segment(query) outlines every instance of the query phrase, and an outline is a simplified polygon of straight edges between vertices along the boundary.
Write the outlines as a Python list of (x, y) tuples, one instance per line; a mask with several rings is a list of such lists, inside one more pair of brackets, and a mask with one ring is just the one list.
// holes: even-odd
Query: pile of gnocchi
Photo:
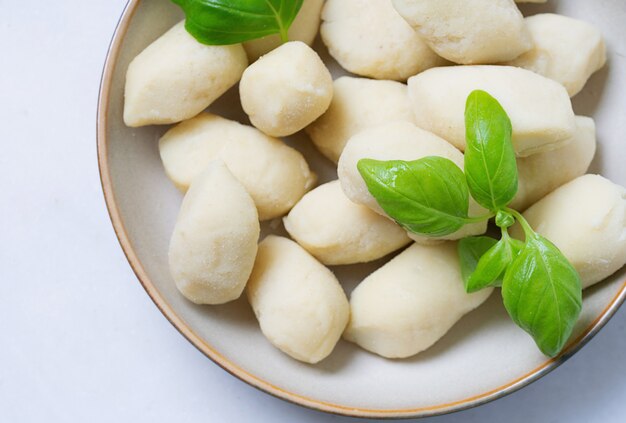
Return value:
[[(580, 92), (591, 75), (606, 64), (606, 48), (600, 30), (584, 22), (554, 13), (523, 17), (512, 0), (306, 0), (289, 30), (290, 41), (283, 44), (277, 35), (233, 45), (204, 45), (192, 38), (181, 21), (140, 53), (128, 67), (125, 91), (124, 122), (131, 127), (174, 124), (158, 141), (165, 173), (184, 196), (169, 248), (169, 263), (173, 280), (184, 297), (197, 304), (222, 304), (238, 299), (244, 292), (268, 341), (294, 359), (314, 364), (329, 356), (341, 337), (385, 358), (408, 358), (432, 346), (462, 317), (485, 302), (494, 288), (468, 294), (463, 287), (456, 241), (464, 237), (486, 233), (487, 221), (468, 225), (457, 232), (437, 239), (410, 234), (388, 217), (370, 193), (356, 166), (360, 159), (414, 160), (429, 156), (446, 157), (463, 168), (465, 141), (464, 110), (466, 97), (474, 90), (485, 90), (498, 99), (510, 116), (519, 175), (519, 189), (513, 203), (538, 232), (552, 240), (579, 273), (585, 288), (605, 279), (626, 264), (626, 190), (601, 176), (586, 174), (596, 151), (595, 123), (591, 117), (575, 116), (570, 98)], [(337, 180), (320, 185), (305, 156), (279, 139), (304, 131), (318, 150), (337, 166)], [(363, 280), (348, 297), (329, 266), (370, 262), (395, 254), (392, 259)], [(236, 84), (249, 125), (205, 111), (214, 101)], [(334, 79), (321, 58), (310, 46), (318, 33), (331, 56), (351, 75)], [(259, 242), (262, 221), (281, 221), (290, 238), (270, 234)], [(479, 214), (482, 208), (472, 200), (469, 213)]]

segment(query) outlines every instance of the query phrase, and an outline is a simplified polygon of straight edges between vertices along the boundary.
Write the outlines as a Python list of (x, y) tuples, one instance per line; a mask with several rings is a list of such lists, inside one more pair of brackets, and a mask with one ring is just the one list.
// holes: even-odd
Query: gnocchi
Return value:
[(489, 64), (513, 59), (532, 48), (532, 40), (524, 23), (524, 19), (513, 0), (399, 0), (393, 0), (394, 7), (420, 35), (429, 46), (440, 56), (458, 64)]
[(333, 84), (331, 75), (316, 52), (302, 42), (295, 41), (284, 44), (261, 58), (247, 68), (242, 77), (239, 88), (242, 106), (253, 125), (268, 135), (280, 137), (294, 134), (314, 121), (328, 109), (333, 95)]
[(243, 185), (250, 194), (256, 204), (261, 221), (281, 216), (288, 212), (296, 203), (315, 183), (317, 177), (310, 170), (303, 156), (297, 151), (287, 146), (277, 139), (270, 137), (251, 127), (208, 113), (204, 113), (171, 129), (159, 140), (159, 150), (166, 173), (179, 189), (185, 191), (195, 176), (203, 171), (208, 162), (218, 158), (222, 160), (233, 174)]
[(426, 69), (444, 64), (445, 60), (436, 55), (406, 21), (398, 14), (390, 0), (327, 0), (322, 15), (323, 22), (320, 29), (321, 36), (331, 55), (347, 70), (355, 74), (378, 79), (388, 79), (402, 81)]
[(561, 148), (551, 151), (537, 154), (524, 158), (519, 158), (517, 162), (518, 172), (518, 191), (510, 207), (519, 210), (524, 210), (560, 186), (586, 173), (594, 157), (596, 149), (596, 130), (594, 120), (588, 117), (576, 116), (577, 129), (576, 133), (572, 139)]
[(310, 363), (317, 363), (329, 355), (333, 350), (349, 320), (349, 304), (344, 292), (332, 272), (317, 261), (296, 243), (288, 239), (276, 236), (269, 236), (260, 243), (256, 262), (246, 290), (248, 299), (258, 319), (262, 331), (271, 343), (285, 353), (298, 360)]
[(172, 276), (179, 291), (188, 299), (197, 304), (222, 304), (239, 298), (251, 273), (255, 260), (260, 229), (257, 212), (252, 199), (223, 163), (218, 160), (208, 164), (204, 171), (195, 178), (184, 198), (169, 246), (169, 265)]
[[(626, 189), (598, 175), (584, 175), (560, 187), (529, 208), (523, 215), (535, 231), (552, 241), (572, 264), (580, 275), (583, 288), (587, 288), (611, 275), (626, 264)], [(521, 229), (517, 226), (512, 233), (517, 236), (523, 236)]]
[(472, 294), (466, 294), (461, 276), (459, 260), (455, 241), (429, 246), (414, 244), (382, 267), (363, 280), (352, 293), (350, 300), (351, 319), (344, 335), (346, 339), (355, 343), (367, 350), (387, 358), (404, 358), (412, 356), (429, 348), (445, 335), (462, 316), (478, 307), (491, 295), (493, 288), (488, 288)]
[(201, 112), (239, 81), (248, 63), (245, 52), (240, 44), (225, 46), (209, 46), (198, 43), (185, 29), (184, 22), (180, 22), (154, 42), (133, 59), (128, 68), (126, 78), (124, 111), (123, 118), (126, 125), (132, 127), (156, 124), (171, 124), (191, 118)]
[(368, 262), (378, 259), (408, 244), (410, 240), (405, 231), (389, 219), (383, 217), (364, 206), (351, 202), (342, 191), (340, 183), (336, 180), (320, 186), (305, 195), (283, 220), (287, 232), (302, 246), (325, 265), (341, 265)]
[(517, 155), (522, 157), (555, 149), (563, 145), (574, 136), (576, 126), (574, 114), (569, 96), (564, 87), (556, 82), (527, 70), (508, 66), (457, 66), (430, 69), (409, 79), (408, 86), (417, 125), (436, 134), (450, 142), (462, 151), (465, 149), (465, 133), (464, 110), (467, 97), (473, 91), (479, 89), (486, 91), (496, 98), (509, 115), (513, 128), (513, 143)]
[(334, 96), (326, 113), (305, 129), (314, 144), (322, 154), (332, 161), (337, 162), (349, 138), (364, 129), (390, 122), (398, 121), (415, 122), (409, 99), (406, 85), (395, 81), (383, 81), (343, 76), (334, 81)]
[(557, 14), (540, 14), (526, 18), (526, 24), (534, 41), (535, 47), (507, 64), (524, 68), (552, 79), (564, 85), (571, 97), (580, 92), (592, 74), (602, 68), (606, 62), (606, 47), (601, 32), (596, 28), (585, 22)]

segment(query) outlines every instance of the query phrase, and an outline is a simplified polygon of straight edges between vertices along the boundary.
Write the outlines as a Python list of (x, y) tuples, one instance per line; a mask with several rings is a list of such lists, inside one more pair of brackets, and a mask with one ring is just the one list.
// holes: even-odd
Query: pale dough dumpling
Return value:
[(546, 0), (515, 0), (516, 3), (545, 3), (548, 1)]
[(593, 159), (596, 149), (596, 128), (593, 119), (586, 117), (576, 116), (577, 129), (575, 135), (569, 142), (559, 149), (518, 159), (517, 163), (519, 179), (518, 191), (510, 207), (520, 211), (524, 210), (560, 186), (586, 173)]
[(244, 188), (235, 178), (221, 161), (215, 161), (208, 164), (204, 171), (195, 178), (183, 201), (169, 247), (169, 264), (171, 273), (177, 287), (185, 297), (197, 304), (220, 304), (237, 299), (241, 295), (254, 265), (260, 228), (256, 209), (252, 200)]
[[(584, 175), (562, 186), (529, 208), (524, 214), (533, 229), (554, 243), (572, 264), (580, 274), (583, 288), (588, 287), (607, 278), (626, 264), (626, 189), (598, 175)], [(513, 232), (516, 237), (523, 237), (523, 233), (517, 226)]]
[(127, 126), (136, 127), (153, 124), (171, 124), (191, 118), (201, 112), (226, 91), (238, 82), (248, 63), (244, 49), (240, 44), (225, 46), (210, 46), (199, 43), (184, 29), (184, 22), (180, 22), (140, 53), (129, 65), (126, 78), (124, 113), (124, 121)]
[(296, 133), (314, 121), (328, 109), (333, 95), (333, 85), (332, 76), (317, 53), (304, 43), (297, 41), (284, 44), (261, 58), (246, 69), (241, 79), (239, 88), (242, 106), (254, 126), (270, 136), (286, 136)]
[(445, 60), (436, 55), (406, 21), (397, 13), (390, 0), (327, 0), (322, 13), (323, 22), (320, 31), (323, 40), (332, 55), (343, 68), (355, 74), (380, 79), (388, 79), (402, 81), (426, 69), (444, 64)]
[(368, 262), (382, 257), (408, 244), (410, 240), (405, 231), (395, 223), (362, 205), (355, 204), (346, 197), (341, 188), (339, 181), (333, 181), (318, 187), (305, 195), (284, 219), (284, 226), (293, 239), (324, 264), (329, 265), (341, 265)]
[(526, 18), (526, 24), (534, 41), (535, 48), (506, 64), (525, 68), (554, 80), (564, 85), (571, 97), (580, 92), (592, 74), (603, 67), (607, 60), (605, 43), (600, 30), (583, 21), (556, 14), (540, 14)]
[(576, 127), (574, 114), (568, 93), (561, 84), (527, 70), (508, 66), (456, 66), (430, 69), (409, 79), (408, 86), (417, 125), (438, 135), (450, 142), (463, 151), (465, 147), (465, 126), (464, 115), (467, 98), (473, 90), (484, 90), (497, 99), (510, 117), (513, 129), (513, 142), (517, 156), (527, 156), (560, 147), (574, 135)]
[[(290, 41), (301, 41), (309, 45), (312, 44), (318, 32), (320, 24), (320, 15), (324, 0), (304, 0), (302, 6), (288, 32)], [(255, 61), (261, 56), (280, 46), (282, 42), (279, 35), (271, 35), (262, 38), (245, 42), (243, 46), (251, 62)]]
[(332, 272), (317, 261), (296, 243), (288, 239), (272, 235), (267, 237), (260, 243), (256, 262), (246, 290), (248, 299), (258, 319), (262, 332), (274, 346), (295, 359), (309, 363), (317, 363), (329, 355), (334, 348), (346, 326), (349, 318), (349, 305), (345, 294)]
[(203, 113), (170, 129), (159, 141), (159, 149), (166, 173), (179, 189), (185, 191), (195, 176), (202, 172), (209, 162), (218, 158), (224, 161), (231, 172), (242, 183), (253, 199), (258, 209), (260, 219), (265, 220), (281, 216), (288, 212), (297, 202), (315, 183), (317, 177), (310, 170), (303, 156), (296, 150), (287, 146), (279, 140), (268, 136), (254, 128), (208, 113)]
[(388, 358), (404, 358), (412, 356), (427, 349), (447, 333), (452, 326), (463, 316), (478, 307), (491, 295), (493, 288), (488, 288), (472, 294), (466, 294), (461, 276), (456, 242), (449, 242), (436, 245), (426, 246), (414, 244), (361, 282), (352, 293), (350, 301), (351, 319), (343, 337), (367, 350)]
[(513, 0), (393, 0), (394, 7), (420, 35), (423, 39), (439, 56), (459, 64), (489, 64), (513, 59), (532, 48), (531, 38), (525, 26), (523, 17)]
[(407, 92), (407, 85), (393, 81), (380, 81), (363, 78), (356, 78), (344, 76), (334, 81), (334, 96), (327, 112), (305, 129), (307, 133), (321, 153), (332, 161), (337, 162), (346, 143), (350, 137), (364, 129), (390, 122), (399, 121), (414, 122), (415, 120)]
[[(352, 137), (347, 144), (340, 158), (338, 168), (338, 175), (344, 192), (349, 199), (357, 204), (361, 204), (382, 215), (386, 215), (375, 199), (369, 192), (365, 183), (357, 168), (358, 160), (366, 158), (384, 161), (389, 160), (401, 160), (412, 161), (428, 156), (438, 156), (447, 158), (454, 162), (462, 170), (464, 166), (464, 155), (445, 140), (408, 122), (394, 122), (365, 130)], [(435, 239), (446, 240), (453, 240), (484, 233), (487, 228), (487, 221), (466, 225), (455, 233)], [(486, 210), (470, 198), (470, 216), (476, 216), (486, 214)], [(431, 241), (436, 238), (427, 238), (409, 232), (410, 237), (420, 243)]]

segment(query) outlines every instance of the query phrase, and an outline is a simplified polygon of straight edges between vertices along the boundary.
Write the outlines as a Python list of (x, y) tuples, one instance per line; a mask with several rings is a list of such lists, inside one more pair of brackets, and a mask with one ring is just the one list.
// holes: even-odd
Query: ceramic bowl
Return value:
[[(415, 417), (442, 414), (475, 406), (504, 396), (543, 376), (561, 364), (595, 335), (612, 316), (626, 297), (626, 271), (622, 270), (604, 282), (584, 292), (583, 312), (568, 346), (558, 358), (548, 359), (539, 353), (531, 338), (513, 324), (507, 316), (498, 291), (484, 306), (466, 316), (442, 339), (426, 352), (406, 360), (386, 360), (341, 340), (331, 356), (313, 367), (291, 359), (270, 345), (263, 336), (245, 298), (225, 306), (197, 306), (183, 298), (177, 291), (169, 274), (167, 256), (168, 244), (182, 197), (165, 175), (158, 153), (157, 139), (168, 128), (155, 126), (136, 129), (126, 128), (122, 119), (125, 72), (131, 59), (183, 16), (169, 0), (131, 0), (125, 9), (113, 38), (103, 74), (98, 111), (98, 153), (103, 187), (112, 222), (123, 249), (139, 280), (158, 308), (187, 339), (216, 363), (240, 379), (274, 396), (308, 407), (332, 413), (369, 417)], [(625, 1), (550, 0), (548, 5), (524, 7), (525, 14), (553, 11), (588, 21), (602, 29), (608, 43), (609, 59), (607, 66), (592, 78), (583, 92), (573, 99), (576, 113), (593, 116), (598, 124), (599, 150), (591, 171), (602, 174), (625, 186), (626, 124), (623, 114), (626, 109), (626, 10)], [(335, 167), (317, 153), (305, 135), (299, 134), (286, 141), (303, 152), (322, 181), (336, 178)], [(380, 261), (368, 265), (336, 267), (332, 269), (349, 292), (357, 282), (384, 262)], [(233, 89), (210, 108), (213, 112), (244, 122), (248, 122), (240, 107), (237, 90)], [(316, 47), (336, 76), (342, 73), (318, 40)], [(265, 231), (282, 232), (278, 221), (265, 226)]]

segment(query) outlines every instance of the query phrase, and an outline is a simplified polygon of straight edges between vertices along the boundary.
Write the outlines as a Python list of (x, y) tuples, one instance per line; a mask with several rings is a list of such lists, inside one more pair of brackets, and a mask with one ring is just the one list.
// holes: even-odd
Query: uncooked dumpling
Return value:
[(464, 115), (467, 98), (473, 90), (484, 90), (497, 99), (510, 117), (513, 129), (513, 143), (517, 155), (521, 157), (555, 149), (563, 145), (574, 135), (576, 128), (575, 117), (568, 93), (561, 84), (527, 70), (508, 66), (456, 66), (430, 69), (409, 79), (408, 86), (417, 125), (436, 134), (450, 142), (463, 151), (465, 147), (465, 126)]
[(362, 281), (352, 293), (350, 299), (351, 319), (343, 337), (367, 350), (388, 358), (403, 358), (412, 356), (427, 349), (444, 336), (461, 317), (479, 306), (491, 295), (493, 288), (488, 288), (472, 294), (466, 294), (461, 275), (456, 242), (447, 242), (442, 244), (426, 246), (417, 244), (413, 245)]
[(204, 171), (195, 178), (183, 201), (169, 247), (169, 264), (171, 273), (177, 287), (185, 297), (197, 304), (221, 304), (239, 298), (251, 273), (257, 251), (257, 245), (260, 229), (256, 208), (250, 196), (221, 161), (215, 161), (208, 164)]
[(306, 132), (322, 154), (334, 162), (337, 162), (345, 145), (350, 137), (364, 129), (391, 122), (399, 121), (414, 122), (415, 120), (409, 99), (406, 85), (395, 81), (382, 81), (344, 76), (334, 80), (334, 95), (330, 106), (326, 113), (306, 128)]
[(345, 294), (332, 272), (317, 261), (296, 243), (286, 238), (275, 236), (269, 236), (260, 243), (256, 262), (246, 291), (248, 299), (258, 320), (263, 333), (272, 344), (295, 359), (309, 363), (317, 363), (329, 355), (338, 341), (349, 319), (349, 305)]
[(586, 173), (594, 157), (596, 149), (596, 127), (592, 118), (576, 116), (577, 129), (575, 135), (569, 142), (562, 147), (552, 151), (537, 154), (523, 158), (518, 158), (517, 163), (519, 179), (518, 191), (510, 206), (521, 212), (560, 186)]
[(299, 131), (314, 121), (328, 109), (333, 95), (333, 81), (330, 73), (316, 52), (302, 42), (295, 41), (284, 44), (261, 58), (247, 68), (242, 77), (239, 88), (242, 106), (253, 125), (266, 134), (278, 137), (291, 135)]
[(378, 259), (408, 244), (410, 240), (405, 231), (391, 220), (376, 213), (365, 206), (354, 203), (348, 199), (342, 191), (340, 183), (336, 180), (320, 186), (305, 195), (284, 219), (285, 228), (297, 242), (324, 264), (331, 265), (341, 265), (368, 262)]
[(605, 43), (600, 30), (583, 21), (556, 14), (540, 14), (526, 18), (526, 24), (534, 41), (535, 47), (530, 51), (507, 63), (512, 66), (522, 67), (552, 79), (564, 85), (571, 97), (580, 92), (592, 74), (603, 67), (607, 60)]
[(199, 43), (185, 30), (184, 22), (180, 22), (154, 42), (132, 60), (128, 68), (126, 79), (124, 113), (124, 121), (127, 126), (135, 127), (154, 124), (169, 124), (179, 122), (196, 116), (231, 87), (238, 82), (248, 63), (245, 52), (240, 44), (225, 46), (210, 46)]
[(343, 68), (355, 74), (378, 79), (388, 79), (402, 81), (426, 69), (444, 64), (445, 60), (435, 54), (408, 23), (398, 14), (390, 0), (327, 0), (322, 16), (323, 21), (320, 31), (323, 40), (332, 55)]
[(420, 35), (427, 44), (440, 56), (458, 64), (488, 64), (510, 60), (531, 49), (532, 41), (524, 23), (524, 19), (513, 0), (393, 0), (394, 7)]
[[(626, 264), (626, 189), (599, 175), (584, 175), (562, 186), (529, 208), (524, 214), (532, 228), (555, 244), (580, 274), (583, 289), (603, 280), (621, 268)], [(523, 233), (518, 226), (513, 233), (518, 237), (523, 237)]]
[(275, 138), (269, 137), (252, 127), (208, 113), (204, 113), (171, 129), (159, 140), (160, 154), (167, 174), (179, 189), (185, 191), (195, 176), (202, 172), (206, 165), (211, 161), (218, 158), (224, 161), (231, 172), (242, 183), (253, 199), (258, 209), (260, 219), (265, 220), (281, 216), (287, 213), (297, 202), (315, 184), (316, 176), (310, 170), (302, 154)]

